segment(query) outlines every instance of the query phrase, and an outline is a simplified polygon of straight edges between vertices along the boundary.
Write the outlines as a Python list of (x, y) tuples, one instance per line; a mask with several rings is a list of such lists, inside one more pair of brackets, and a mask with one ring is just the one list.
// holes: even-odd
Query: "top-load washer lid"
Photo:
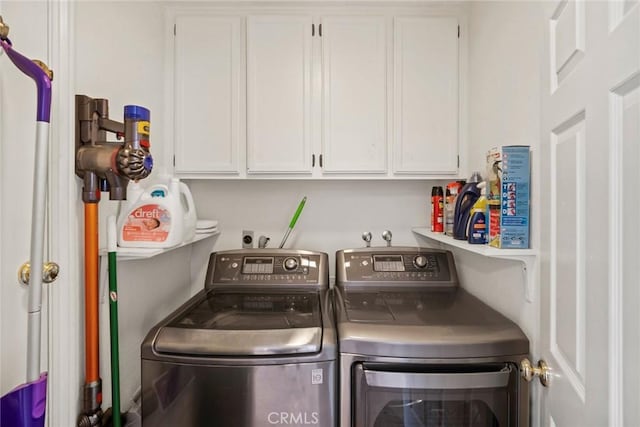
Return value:
[(338, 309), (338, 333), (341, 352), (374, 356), (424, 358), (473, 358), (528, 354), (528, 340), (518, 326), (461, 288), (449, 289), (416, 291), (408, 290), (398, 292), (379, 290), (373, 292), (340, 290), (341, 302)]
[(527, 354), (529, 347), (528, 339), (516, 324), (458, 286), (458, 278), (452, 254), (448, 251), (413, 247), (381, 247), (342, 250), (336, 253), (337, 324), (340, 352), (385, 357), (420, 358), (472, 358)]
[(241, 292), (219, 290), (206, 292), (202, 298), (189, 306), (185, 311), (159, 330), (154, 342), (154, 348), (157, 353), (192, 355), (196, 356), (209, 355), (239, 356), (278, 355), (316, 353), (321, 350), (322, 328), (319, 293), (310, 291), (245, 290)]

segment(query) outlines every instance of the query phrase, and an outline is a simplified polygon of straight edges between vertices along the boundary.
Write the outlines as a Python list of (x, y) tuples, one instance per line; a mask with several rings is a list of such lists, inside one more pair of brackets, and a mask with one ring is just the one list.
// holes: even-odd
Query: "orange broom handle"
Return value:
[(98, 203), (84, 203), (85, 217), (85, 323), (85, 381), (87, 384), (99, 381), (99, 346), (98, 305), (98, 270), (99, 248), (98, 219)]

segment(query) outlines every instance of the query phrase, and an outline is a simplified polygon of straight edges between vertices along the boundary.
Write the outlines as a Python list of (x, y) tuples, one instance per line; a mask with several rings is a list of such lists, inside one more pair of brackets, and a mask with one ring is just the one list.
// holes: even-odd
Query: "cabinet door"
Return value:
[(216, 16), (177, 16), (175, 22), (175, 143), (174, 148), (176, 173), (221, 173), (238, 174), (241, 170), (241, 155), (244, 145), (243, 119), (241, 95), (244, 84), (241, 66), (241, 18)]
[(312, 20), (310, 16), (284, 16), (262, 15), (248, 17), (247, 26), (247, 163), (247, 173), (311, 173), (311, 78)]
[(459, 109), (458, 72), (458, 22), (456, 17), (399, 17), (395, 19), (394, 36), (394, 62), (395, 66), (394, 81), (394, 136), (393, 153), (395, 173), (422, 174), (456, 174), (458, 165), (458, 113)]
[(323, 172), (350, 173), (386, 173), (387, 131), (387, 62), (386, 23), (384, 17), (322, 17), (322, 59), (323, 63), (322, 76), (322, 150), (324, 159)]

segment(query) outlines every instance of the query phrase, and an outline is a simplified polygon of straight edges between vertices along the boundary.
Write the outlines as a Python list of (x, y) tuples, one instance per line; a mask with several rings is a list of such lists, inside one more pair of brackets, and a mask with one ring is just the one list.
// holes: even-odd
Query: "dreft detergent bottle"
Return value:
[(137, 200), (131, 197), (129, 202), (124, 205), (118, 219), (118, 246), (123, 247), (148, 248), (168, 248), (182, 243), (184, 239), (185, 214), (182, 207), (180, 181), (172, 178), (168, 186), (163, 184), (156, 184), (149, 187), (140, 192), (139, 189), (135, 189), (132, 195), (139, 193)]

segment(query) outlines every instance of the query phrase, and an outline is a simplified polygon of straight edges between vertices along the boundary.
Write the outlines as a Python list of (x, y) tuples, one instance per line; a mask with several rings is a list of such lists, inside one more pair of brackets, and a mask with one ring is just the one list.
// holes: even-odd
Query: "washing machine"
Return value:
[(336, 314), (339, 345), (340, 407), (340, 426), (345, 427), (412, 427), (445, 426), (468, 427), (529, 426), (529, 393), (527, 383), (519, 374), (519, 362), (529, 354), (529, 340), (517, 325), (460, 287), (452, 252), (416, 247), (381, 247), (343, 250), (336, 253)]
[(226, 427), (260, 427), (274, 425), (301, 426), (335, 426), (337, 418), (337, 349), (332, 303), (328, 282), (328, 254), (313, 251), (273, 249), (223, 251), (211, 254), (204, 288), (151, 330), (141, 345), (142, 383), (142, 423), (144, 427), (174, 426), (187, 427), (219, 426)]

